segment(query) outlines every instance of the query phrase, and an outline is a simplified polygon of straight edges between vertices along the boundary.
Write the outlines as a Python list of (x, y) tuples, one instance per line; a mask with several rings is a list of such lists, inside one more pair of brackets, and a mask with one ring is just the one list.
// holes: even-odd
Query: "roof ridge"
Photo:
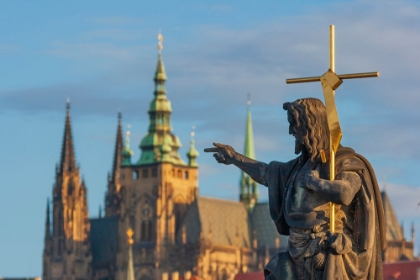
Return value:
[(241, 202), (233, 200), (221, 198), (213, 197), (201, 196), (201, 195), (196, 199), (199, 200), (203, 199), (206, 200), (219, 201), (233, 204), (242, 205), (244, 205)]

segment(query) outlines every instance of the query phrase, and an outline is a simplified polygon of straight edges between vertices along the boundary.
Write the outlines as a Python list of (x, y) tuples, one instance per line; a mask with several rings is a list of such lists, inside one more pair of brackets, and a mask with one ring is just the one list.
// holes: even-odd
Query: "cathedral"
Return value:
[[(120, 113), (118, 119), (112, 170), (109, 175), (105, 198), (105, 217), (89, 218), (86, 194), (88, 189), (80, 175), (80, 170), (76, 162), (71, 125), (70, 106), (67, 102), (64, 133), (60, 161), (57, 166), (51, 201), (47, 206), (43, 261), (43, 279), (78, 279), (143, 279), (188, 279), (194, 276), (204, 279), (233, 279), (237, 273), (261, 270), (274, 252), (285, 249), (286, 237), (278, 235), (274, 224), (271, 220), (267, 203), (258, 203), (258, 185), (246, 174), (241, 174), (239, 202), (199, 196), (197, 153), (192, 138), (185, 162), (178, 151), (181, 146), (179, 138), (172, 133), (171, 118), (171, 104), (166, 95), (165, 82), (167, 78), (160, 50), (154, 79), (155, 89), (149, 109), (149, 129), (140, 144), (141, 154), (139, 159), (132, 159), (128, 133), (124, 142)], [(245, 155), (254, 159), (254, 151), (251, 115), (248, 104), (245, 144)]]
[[(279, 235), (270, 217), (268, 203), (258, 201), (257, 184), (246, 174), (242, 172), (239, 186), (240, 194), (238, 201), (232, 201), (200, 196), (197, 159), (198, 154), (192, 137), (185, 162), (179, 152), (181, 145), (179, 138), (172, 133), (171, 118), (172, 107), (165, 90), (166, 73), (160, 49), (154, 78), (155, 88), (149, 110), (149, 127), (140, 144), (141, 154), (139, 159), (133, 159), (128, 134), (123, 138), (121, 114), (119, 114), (112, 167), (108, 177), (105, 199), (105, 217), (88, 218), (87, 188), (76, 162), (71, 126), (70, 103), (66, 107), (65, 126), (60, 160), (57, 165), (51, 200), (47, 203), (43, 260), (43, 280), (89, 280), (132, 280), (137, 279), (148, 280), (157, 279), (168, 280), (187, 279), (224, 280), (233, 279), (236, 274), (261, 270), (275, 252), (286, 250), (287, 238)], [(413, 240), (406, 241), (387, 197), (383, 194), (388, 229), (387, 236), (391, 245), (384, 253), (385, 260), (413, 259)], [(254, 159), (254, 148), (250, 108), (248, 103), (244, 155)]]

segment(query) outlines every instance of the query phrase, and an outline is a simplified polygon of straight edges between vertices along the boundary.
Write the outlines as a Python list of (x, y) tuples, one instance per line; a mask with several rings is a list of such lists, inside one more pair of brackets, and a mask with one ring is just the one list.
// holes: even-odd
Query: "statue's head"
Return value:
[(325, 151), (329, 149), (329, 134), (326, 111), (324, 104), (319, 99), (313, 98), (306, 98), (302, 99), (299, 99), (293, 102), (287, 102), (283, 104), (283, 109), (288, 112), (288, 120), (290, 124), (288, 133), (296, 137), (295, 146), (295, 153), (298, 154), (305, 149), (308, 153), (311, 161), (315, 161), (320, 155), (321, 150)]

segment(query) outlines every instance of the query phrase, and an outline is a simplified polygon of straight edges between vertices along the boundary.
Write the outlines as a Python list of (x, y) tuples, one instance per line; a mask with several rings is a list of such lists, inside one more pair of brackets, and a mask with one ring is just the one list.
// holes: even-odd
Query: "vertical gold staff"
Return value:
[[(331, 71), (335, 73), (335, 34), (334, 25), (330, 25), (330, 67)], [(335, 152), (333, 146), (333, 140), (330, 134), (330, 163), (329, 167), (330, 175), (330, 181), (333, 181), (335, 178)], [(335, 230), (335, 207), (334, 203), (330, 202), (330, 232), (334, 232)], [(333, 89), (332, 93), (333, 99), (335, 96), (335, 92)], [(325, 101), (328, 98), (325, 96), (324, 97)], [(324, 90), (324, 95), (326, 94)]]
[[(327, 115), (327, 120), (330, 134), (329, 149), (329, 156), (330, 160), (329, 165), (330, 181), (333, 181), (335, 178), (335, 155), (338, 148), (341, 140), (342, 134), (341, 128), (339, 122), (338, 114), (335, 102), (335, 89), (343, 82), (335, 73), (335, 49), (334, 26), (330, 24), (330, 68), (320, 79), (323, 89), (324, 96)], [(335, 205), (330, 201), (330, 232), (335, 232)]]

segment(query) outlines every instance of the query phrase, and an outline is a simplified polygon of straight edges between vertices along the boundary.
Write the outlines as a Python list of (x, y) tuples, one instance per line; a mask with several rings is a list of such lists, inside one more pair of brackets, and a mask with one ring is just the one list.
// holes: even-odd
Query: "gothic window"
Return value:
[(152, 177), (157, 177), (157, 168), (153, 168), (152, 171)]
[(144, 221), (142, 221), (141, 224), (141, 234), (140, 239), (141, 241), (145, 241), (146, 239), (146, 226)]
[(175, 196), (174, 203), (175, 225), (175, 231), (177, 232), (181, 229), (182, 223), (183, 220), (187, 212), (188, 208), (186, 203), (184, 197), (180, 196), (177, 196), (176, 198)]
[(136, 232), (139, 233), (137, 241), (153, 241), (153, 235), (154, 231), (153, 227), (154, 225), (153, 221), (154, 217), (154, 209), (149, 197), (145, 195), (137, 202), (136, 209)]
[(178, 178), (182, 178), (182, 171), (180, 170), (178, 170), (177, 175)]
[(67, 192), (69, 196), (70, 194), (70, 197), (73, 193), (74, 188), (73, 181), (70, 180), (68, 184), (68, 188)]
[(148, 169), (143, 169), (142, 172), (142, 178), (148, 178)]
[(221, 280), (227, 280), (229, 279), (228, 274), (226, 269), (222, 269), (221, 274)]
[(143, 206), (142, 204), (141, 211), (141, 216), (143, 220), (147, 220), (151, 219), (153, 215), (152, 214), (152, 209), (149, 203), (146, 202), (146, 204), (145, 202)]
[(148, 223), (148, 230), (147, 239), (148, 241), (152, 241), (153, 228), (153, 224), (151, 220), (149, 220)]
[(184, 171), (184, 179), (188, 179), (189, 178), (189, 174), (188, 171)]
[(139, 176), (138, 175), (138, 171), (134, 170), (132, 173), (132, 178), (133, 180), (137, 180)]
[(152, 241), (153, 239), (153, 223), (150, 219), (149, 221), (142, 221), (141, 224), (141, 233), (140, 240), (143, 241)]

